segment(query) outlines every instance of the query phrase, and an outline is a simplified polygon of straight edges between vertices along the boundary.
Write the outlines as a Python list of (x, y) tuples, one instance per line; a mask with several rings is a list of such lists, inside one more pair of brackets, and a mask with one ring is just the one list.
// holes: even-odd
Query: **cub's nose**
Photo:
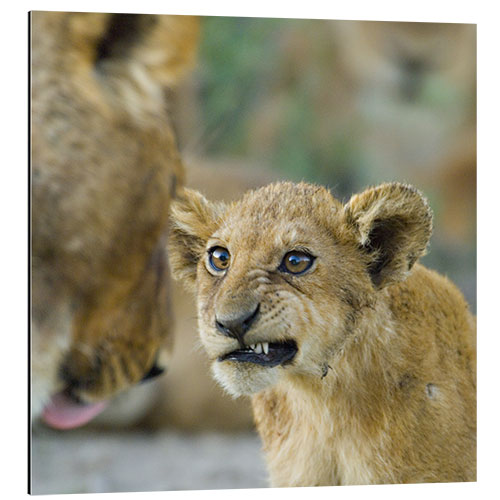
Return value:
[(215, 324), (218, 331), (227, 336), (237, 339), (242, 346), (244, 345), (243, 338), (245, 334), (250, 328), (257, 318), (260, 310), (260, 304), (258, 304), (254, 311), (249, 314), (245, 313), (237, 318), (232, 318), (216, 317)]

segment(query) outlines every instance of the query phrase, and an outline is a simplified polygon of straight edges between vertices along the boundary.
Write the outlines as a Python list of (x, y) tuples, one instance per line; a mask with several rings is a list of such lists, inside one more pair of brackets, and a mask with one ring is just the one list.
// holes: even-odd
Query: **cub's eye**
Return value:
[(300, 274), (304, 272), (309, 269), (312, 265), (314, 261), (315, 257), (312, 256), (304, 252), (298, 251), (293, 251), (286, 254), (283, 259), (278, 269), (283, 272), (294, 274)]
[(208, 252), (208, 260), (210, 265), (214, 270), (219, 272), (225, 270), (229, 267), (230, 259), (230, 255), (227, 249), (220, 247), (212, 247)]

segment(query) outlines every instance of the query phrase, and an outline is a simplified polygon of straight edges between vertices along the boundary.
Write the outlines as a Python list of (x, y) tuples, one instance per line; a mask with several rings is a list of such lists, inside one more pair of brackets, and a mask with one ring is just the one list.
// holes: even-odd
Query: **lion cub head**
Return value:
[(334, 353), (342, 348), (358, 316), (367, 307), (372, 307), (385, 287), (404, 279), (416, 261), (425, 251), (431, 232), (431, 212), (426, 202), (416, 189), (402, 184), (384, 184), (355, 196), (344, 206), (323, 187), (308, 184), (276, 183), (248, 193), (239, 201), (231, 204), (211, 203), (198, 192), (185, 190), (182, 198), (174, 204), (170, 237), (170, 259), (174, 276), (189, 284), (197, 292), (199, 325), (201, 340), (211, 360), (215, 378), (233, 395), (255, 393), (285, 377), (300, 375), (323, 377)]

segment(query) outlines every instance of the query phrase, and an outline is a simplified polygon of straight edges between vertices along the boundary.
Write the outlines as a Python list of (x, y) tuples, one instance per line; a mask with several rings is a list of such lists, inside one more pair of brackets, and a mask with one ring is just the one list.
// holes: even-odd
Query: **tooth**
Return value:
[(264, 353), (267, 354), (269, 353), (269, 343), (267, 342), (265, 342), (262, 344)]
[(255, 348), (255, 350), (254, 348), (255, 353), (260, 354), (262, 353), (262, 344), (260, 343), (258, 343)]
[(255, 350), (257, 344), (251, 344), (250, 346), (252, 350)]

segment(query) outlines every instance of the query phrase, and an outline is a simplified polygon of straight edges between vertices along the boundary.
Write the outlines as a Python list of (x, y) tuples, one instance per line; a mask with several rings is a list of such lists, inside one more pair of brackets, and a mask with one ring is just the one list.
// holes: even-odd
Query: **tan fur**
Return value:
[(191, 17), (47, 12), (34, 12), (32, 16), (32, 136), (32, 311), (33, 325), (32, 346), (33, 414), (37, 415), (54, 392), (67, 388), (87, 402), (107, 398), (141, 379), (156, 360), (161, 365), (160, 347), (170, 350), (169, 277), (164, 251), (169, 203), (183, 177), (183, 168), (168, 115), (166, 92), (193, 63), (198, 31), (197, 20)]
[[(180, 282), (174, 282), (172, 290), (172, 308), (175, 316), (174, 339), (174, 348), (167, 375), (159, 380), (156, 392), (157, 402), (147, 421), (148, 426), (163, 426), (167, 424), (187, 430), (213, 430), (226, 431), (247, 430), (253, 427), (252, 414), (249, 402), (246, 398), (235, 399), (224, 393), (219, 385), (209, 375), (210, 364), (203, 350), (198, 336), (196, 307), (192, 299)], [(194, 189), (202, 189), (212, 199), (228, 202), (238, 199), (249, 189), (259, 187), (276, 180), (276, 175), (261, 166), (231, 158), (212, 160), (187, 157), (185, 161), (186, 169), (186, 185)]]
[[(169, 240), (172, 271), (197, 292), (200, 335), (217, 380), (233, 395), (251, 394), (256, 424), (263, 441), (273, 486), (298, 486), (459, 481), (474, 481), (476, 476), (475, 441), (475, 322), (461, 293), (447, 279), (415, 263), (425, 251), (431, 234), (431, 212), (425, 200), (414, 187), (393, 183), (368, 189), (342, 206), (325, 188), (306, 184), (277, 183), (249, 193), (238, 202), (226, 205), (212, 204), (196, 192), (186, 190), (181, 200), (173, 204), (173, 226)], [(219, 357), (240, 347), (236, 339), (221, 334), (215, 326), (215, 317), (240, 317), (260, 304), (259, 316), (245, 335), (245, 344), (294, 340), (299, 349), (291, 364), (271, 368), (249, 363), (218, 361)], [(317, 257), (310, 269), (300, 276), (288, 275), (278, 269), (285, 253), (300, 248)], [(219, 245), (229, 249), (230, 265), (223, 275), (214, 274), (207, 261), (207, 249)]]
[[(172, 289), (172, 309), (175, 319), (173, 332), (174, 346), (166, 375), (149, 384), (142, 384), (122, 395), (95, 420), (95, 424), (108, 426), (127, 425), (138, 422), (148, 428), (170, 426), (191, 431), (208, 430), (231, 431), (252, 429), (253, 423), (250, 401), (245, 398), (235, 399), (224, 393), (219, 385), (209, 375), (210, 364), (201, 346), (198, 334), (195, 304), (180, 282), (174, 282)], [(258, 165), (232, 158), (220, 158), (210, 161), (205, 158), (185, 157), (186, 185), (194, 189), (202, 189), (213, 199), (229, 202), (242, 196), (247, 190), (265, 185), (277, 179), (276, 175)]]

